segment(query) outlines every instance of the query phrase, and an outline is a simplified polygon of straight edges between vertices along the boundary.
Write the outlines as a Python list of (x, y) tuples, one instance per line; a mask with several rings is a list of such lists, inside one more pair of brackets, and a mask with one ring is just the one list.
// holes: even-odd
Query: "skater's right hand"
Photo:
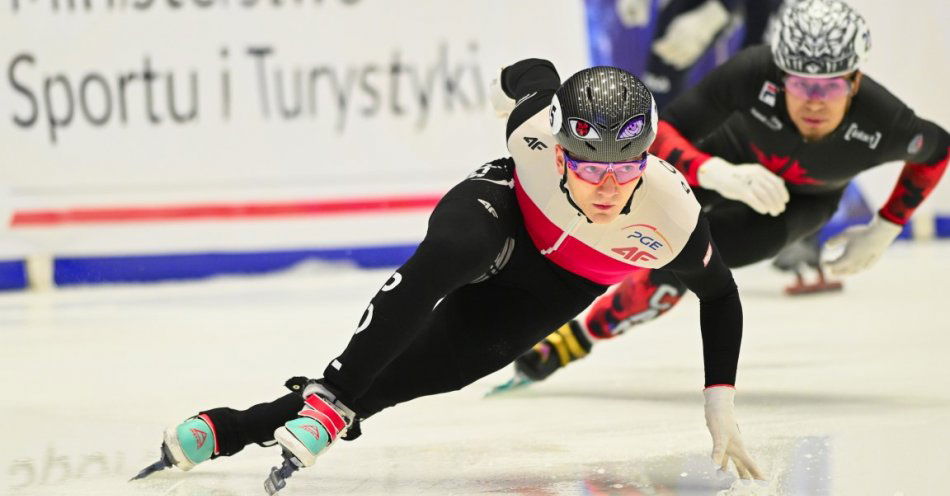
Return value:
[(712, 157), (700, 166), (697, 176), (700, 186), (707, 189), (716, 191), (725, 198), (743, 202), (760, 214), (777, 216), (783, 212), (790, 197), (783, 179), (759, 164), (746, 164), (734, 165), (718, 157)]
[(764, 480), (763, 476), (746, 450), (743, 444), (734, 413), (734, 402), (735, 390), (732, 386), (718, 385), (704, 389), (706, 422), (713, 441), (712, 460), (724, 472), (728, 470), (729, 461), (732, 460), (741, 479), (749, 479)]

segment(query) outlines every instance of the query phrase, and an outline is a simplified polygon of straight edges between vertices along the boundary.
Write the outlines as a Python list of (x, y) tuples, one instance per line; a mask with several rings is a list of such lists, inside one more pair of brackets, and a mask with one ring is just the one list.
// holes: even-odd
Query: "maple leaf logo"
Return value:
[(761, 150), (753, 144), (750, 144), (750, 148), (756, 156), (759, 163), (777, 175), (781, 177), (787, 182), (794, 184), (822, 184), (823, 182), (814, 178), (808, 177), (808, 171), (801, 166), (798, 160), (792, 161), (790, 157), (771, 154), (767, 155)]

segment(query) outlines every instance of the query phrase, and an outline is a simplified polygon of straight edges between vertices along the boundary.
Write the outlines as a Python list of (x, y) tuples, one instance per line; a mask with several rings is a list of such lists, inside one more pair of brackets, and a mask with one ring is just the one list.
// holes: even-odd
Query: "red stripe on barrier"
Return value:
[(221, 220), (280, 217), (323, 216), (372, 212), (433, 209), (442, 195), (419, 195), (299, 202), (251, 203), (235, 204), (207, 204), (168, 206), (136, 207), (85, 208), (55, 210), (25, 210), (15, 212), (10, 227), (52, 226), (70, 224), (137, 222), (149, 222), (214, 219)]

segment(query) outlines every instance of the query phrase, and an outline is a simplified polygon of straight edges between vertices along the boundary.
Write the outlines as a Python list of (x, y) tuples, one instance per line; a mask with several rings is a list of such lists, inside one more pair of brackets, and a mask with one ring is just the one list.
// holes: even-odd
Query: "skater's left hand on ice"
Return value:
[(866, 269), (873, 265), (902, 231), (902, 226), (893, 223), (883, 219), (878, 214), (869, 225), (852, 226), (826, 243), (825, 250), (834, 250), (843, 247), (843, 254), (837, 258), (825, 264), (834, 275), (843, 275), (854, 274)]
[(704, 390), (706, 423), (713, 440), (712, 460), (725, 472), (728, 468), (729, 460), (732, 460), (741, 479), (749, 479), (764, 480), (763, 476), (744, 447), (735, 417), (734, 410), (734, 403), (735, 389), (730, 386), (712, 386)]

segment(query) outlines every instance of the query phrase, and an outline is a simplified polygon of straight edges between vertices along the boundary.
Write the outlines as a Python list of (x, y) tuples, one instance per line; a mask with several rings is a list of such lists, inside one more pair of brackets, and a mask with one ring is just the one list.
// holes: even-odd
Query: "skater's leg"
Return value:
[(457, 390), (505, 366), (544, 336), (551, 327), (582, 310), (605, 288), (588, 282), (575, 285), (576, 280), (566, 282), (541, 271), (520, 271), (527, 263), (517, 260), (508, 276), (520, 277), (534, 287), (514, 286), (495, 280), (463, 287), (446, 298), (433, 313), (432, 319), (423, 336), (395, 360), (379, 375), (365, 395), (357, 400), (355, 408), (363, 418), (384, 408), (422, 396)]
[(431, 215), (427, 234), (413, 256), (393, 274), (371, 301), (345, 350), (326, 367), (323, 379), (307, 385), (303, 393), (306, 405), (298, 418), (290, 421), (275, 431), (274, 437), (282, 447), (289, 463), (307, 467), (357, 418), (352, 406), (372, 385), (380, 373), (422, 336), (438, 303), (455, 291), (477, 280), (496, 274), (507, 261), (522, 219), (510, 182), (513, 176), (513, 163), (509, 158), (487, 164), (446, 194)]
[(266, 444), (273, 441), (274, 430), (288, 421), (296, 418), (304, 403), (300, 393), (295, 392), (287, 394), (271, 402), (258, 404), (242, 411), (226, 408), (216, 408), (202, 412), (203, 416), (213, 424), (216, 444), (216, 456), (230, 456), (240, 451), (249, 444)]
[[(170, 459), (168, 464), (187, 469), (210, 458), (214, 453), (225, 455), (234, 454), (251, 442), (265, 442), (275, 438), (287, 450), (288, 444), (277, 437), (276, 424), (288, 440), (303, 431), (315, 436), (294, 447), (302, 460), (309, 463), (331, 441), (344, 432), (353, 415), (346, 405), (346, 399), (360, 396), (379, 372), (411, 343), (428, 318), (437, 302), (450, 292), (495, 269), (495, 262), (520, 216), (513, 193), (506, 185), (497, 182), (466, 180), (448, 192), (432, 214), (426, 238), (412, 258), (387, 281), (370, 303), (348, 347), (326, 370), (335, 383), (310, 384), (297, 398), (286, 396), (274, 402), (262, 404), (243, 412), (226, 409), (215, 409), (166, 432), (162, 459)], [(508, 160), (499, 162), (492, 170), (510, 178), (514, 164)], [(216, 424), (220, 424), (221, 434), (215, 435)], [(495, 206), (489, 210), (480, 200)], [(308, 422), (300, 422), (299, 414)]]
[(304, 401), (299, 393), (290, 393), (272, 402), (258, 404), (242, 411), (226, 408), (217, 408), (204, 411), (175, 426), (170, 427), (164, 432), (161, 453), (161, 460), (141, 471), (134, 479), (143, 478), (158, 470), (173, 466), (186, 471), (207, 460), (221, 456), (230, 456), (240, 451), (247, 445), (253, 443), (264, 444), (273, 441), (274, 429), (285, 422), (296, 417)]
[[(370, 386), (377, 375), (418, 338), (437, 303), (452, 292), (487, 274), (497, 272), (500, 255), (509, 251), (511, 240), (522, 220), (513, 191), (507, 185), (483, 180), (485, 176), (462, 182), (445, 195), (431, 215), (426, 236), (414, 254), (393, 276), (372, 299), (345, 350), (326, 367), (324, 374), (326, 385), (344, 405), (362, 396)], [(511, 162), (500, 161), (495, 172), (502, 178), (511, 178)]]
[(773, 258), (785, 247), (817, 231), (831, 218), (837, 207), (841, 191), (820, 195), (792, 195), (783, 213), (775, 217), (758, 214), (745, 205), (737, 202), (729, 202), (719, 205), (707, 213), (711, 234), (727, 266), (735, 268)]

